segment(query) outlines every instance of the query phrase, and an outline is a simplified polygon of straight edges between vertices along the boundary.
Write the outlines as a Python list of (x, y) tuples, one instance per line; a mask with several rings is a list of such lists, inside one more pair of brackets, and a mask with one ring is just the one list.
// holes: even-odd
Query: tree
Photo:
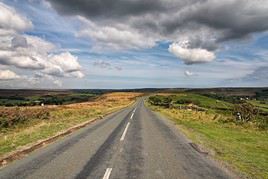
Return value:
[(238, 104), (234, 106), (234, 115), (236, 115), (236, 117), (237, 121), (245, 123), (246, 122), (253, 121), (251, 120), (255, 119), (258, 113), (258, 108), (257, 108), (253, 105), (249, 103), (241, 103), (243, 104)]

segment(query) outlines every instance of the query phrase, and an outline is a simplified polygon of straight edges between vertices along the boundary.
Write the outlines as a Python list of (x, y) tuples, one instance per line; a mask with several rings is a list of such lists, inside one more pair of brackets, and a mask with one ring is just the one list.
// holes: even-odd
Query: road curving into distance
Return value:
[(93, 123), (92, 124), (69, 135), (43, 148), (37, 150), (20, 160), (15, 161), (0, 170), (0, 179), (29, 178), (37, 179), (48, 178), (69, 178), (82, 179), (86, 178), (99, 179), (119, 179), (131, 178), (144, 179), (211, 179), (231, 178), (231, 176), (221, 169), (218, 164), (207, 158), (204, 154), (199, 152), (192, 147), (184, 136), (180, 134), (175, 125), (171, 122), (159, 116), (144, 106), (143, 98), (141, 98), (132, 106), (121, 110)]

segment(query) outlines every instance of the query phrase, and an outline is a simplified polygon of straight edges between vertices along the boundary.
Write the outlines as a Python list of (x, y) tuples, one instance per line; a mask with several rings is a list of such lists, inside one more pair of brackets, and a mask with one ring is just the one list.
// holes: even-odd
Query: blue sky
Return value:
[[(0, 0), (0, 7), (7, 9), (7, 13), (11, 12), (27, 23), (33, 25), (24, 26), (22, 31), (20, 26), (16, 29), (7, 25), (0, 28), (6, 32), (0, 36), (8, 41), (0, 41), (0, 88), (133, 88), (156, 87), (202, 87), (253, 86), (268, 86), (268, 80), (266, 75), (268, 71), (268, 35), (266, 27), (262, 29), (255, 29), (247, 33), (245, 37), (239, 38), (239, 30), (243, 33), (243, 29), (236, 29), (231, 25), (227, 27), (234, 31), (237, 37), (226, 40), (228, 36), (220, 36), (225, 31), (208, 24), (196, 27), (204, 30), (201, 44), (195, 46), (197, 40), (193, 36), (200, 37), (199, 30), (194, 30), (186, 25), (176, 27), (176, 31), (171, 34), (166, 34), (159, 30), (152, 31), (144, 26), (136, 27), (136, 23), (131, 23), (127, 20), (116, 17), (109, 18), (98, 14), (87, 14), (80, 12), (78, 4), (77, 12), (68, 12), (68, 6), (61, 0), (62, 4), (58, 4), (53, 1), (33, 0)], [(32, 67), (25, 65), (23, 59), (6, 56), (1, 57), (1, 49), (5, 54), (8, 46), (13, 46), (7, 43), (19, 35), (18, 41), (20, 45), (16, 50), (15, 56), (22, 53), (23, 49), (27, 49), (27, 54), (23, 54), (31, 59), (40, 58), (41, 67)], [(260, 6), (249, 9), (255, 12), (255, 16), (259, 18), (258, 13)], [(39, 50), (31, 47), (36, 45), (49, 50)], [(159, 26), (165, 30), (164, 22), (158, 21)], [(149, 21), (154, 13), (147, 12)], [(42, 40), (44, 47), (39, 45), (40, 41), (35, 39), (35, 37)], [(213, 38), (205, 35), (213, 33), (217, 34)], [(131, 14), (131, 17), (140, 18), (141, 15)], [(215, 48), (210, 48), (210, 40)], [(162, 11), (163, 17), (168, 12)], [(20, 44), (26, 40), (27, 45)], [(15, 19), (11, 23), (18, 24)], [(225, 3), (220, 6), (225, 8)], [(262, 16), (268, 16), (265, 12)], [(37, 55), (32, 58), (32, 54)], [(108, 35), (102, 32), (110, 33)]]

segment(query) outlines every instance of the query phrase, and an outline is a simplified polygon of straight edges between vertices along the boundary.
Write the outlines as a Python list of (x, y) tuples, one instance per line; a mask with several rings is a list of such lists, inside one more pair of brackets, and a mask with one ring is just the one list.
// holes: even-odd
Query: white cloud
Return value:
[(79, 71), (81, 68), (80, 64), (78, 62), (78, 58), (72, 55), (68, 52), (63, 52), (65, 53), (60, 53), (62, 54), (52, 56), (49, 60), (52, 64), (60, 67), (63, 71), (69, 73), (67, 72), (72, 72)]
[(77, 57), (74, 56), (68, 52), (64, 52), (59, 54), (49, 56), (47, 59), (47, 62), (43, 71), (42, 72), (49, 75), (59, 77), (70, 77), (83, 78), (84, 76), (84, 75), (81, 71), (81, 67), (78, 61)]
[[(56, 53), (58, 49), (54, 44), (43, 39), (39, 37), (30, 35), (22, 34), (26, 31), (33, 27), (31, 21), (19, 14), (12, 8), (0, 2), (0, 65), (11, 66), (15, 67), (19, 69), (30, 70), (34, 70), (44, 74), (43, 76), (47, 75), (59, 77), (69, 77), (82, 78), (84, 75), (81, 70), (81, 67), (78, 61), (78, 58), (74, 56), (68, 52)], [(12, 73), (9, 72), (4, 72), (5, 76), (8, 73), (8, 75), (12, 76)], [(55, 80), (52, 78), (48, 78), (46, 79)], [(35, 76), (32, 80), (36, 80)]]
[(10, 33), (21, 32), (32, 28), (33, 25), (32, 25), (31, 21), (16, 12), (13, 8), (8, 6), (1, 2), (0, 3), (0, 30), (3, 32)]
[(24, 36), (26, 39), (29, 47), (32, 52), (35, 53), (43, 55), (47, 55), (48, 53), (53, 52), (53, 51), (56, 47), (55, 45), (50, 42), (47, 41), (39, 37), (27, 35), (24, 35)]
[(195, 74), (192, 72), (187, 70), (184, 72), (185, 76), (190, 77), (188, 76), (193, 76)]
[(172, 53), (186, 64), (190, 65), (191, 64), (204, 63), (213, 61), (216, 57), (214, 53), (205, 49), (197, 48), (187, 48), (187, 46), (183, 44), (174, 43), (170, 45), (168, 50)]
[(20, 78), (21, 77), (14, 72), (9, 70), (0, 70), (0, 80), (11, 80)]

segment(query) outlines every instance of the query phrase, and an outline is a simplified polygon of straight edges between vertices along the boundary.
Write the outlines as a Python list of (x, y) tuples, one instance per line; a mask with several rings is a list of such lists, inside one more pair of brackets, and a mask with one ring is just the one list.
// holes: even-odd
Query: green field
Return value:
[[(166, 116), (175, 122), (184, 134), (196, 143), (197, 143), (206, 148), (215, 159), (222, 161), (236, 172), (242, 175), (242, 177), (257, 178), (268, 178), (268, 120), (267, 116), (260, 116), (262, 121), (265, 121), (265, 128), (260, 128), (258, 124), (255, 120), (245, 123), (236, 122), (236, 118), (233, 114), (233, 109), (236, 104), (231, 103), (213, 98), (205, 96), (199, 94), (183, 92), (181, 93), (166, 95), (168, 94), (159, 94), (153, 97), (160, 98), (160, 101), (155, 99), (152, 103), (152, 97), (149, 98), (147, 103), (153, 110), (157, 111)], [(255, 100), (254, 102), (255, 107), (265, 108), (261, 101)], [(247, 102), (252, 103), (252, 99)], [(169, 101), (169, 106), (165, 103)], [(159, 103), (154, 104), (155, 101)]]

